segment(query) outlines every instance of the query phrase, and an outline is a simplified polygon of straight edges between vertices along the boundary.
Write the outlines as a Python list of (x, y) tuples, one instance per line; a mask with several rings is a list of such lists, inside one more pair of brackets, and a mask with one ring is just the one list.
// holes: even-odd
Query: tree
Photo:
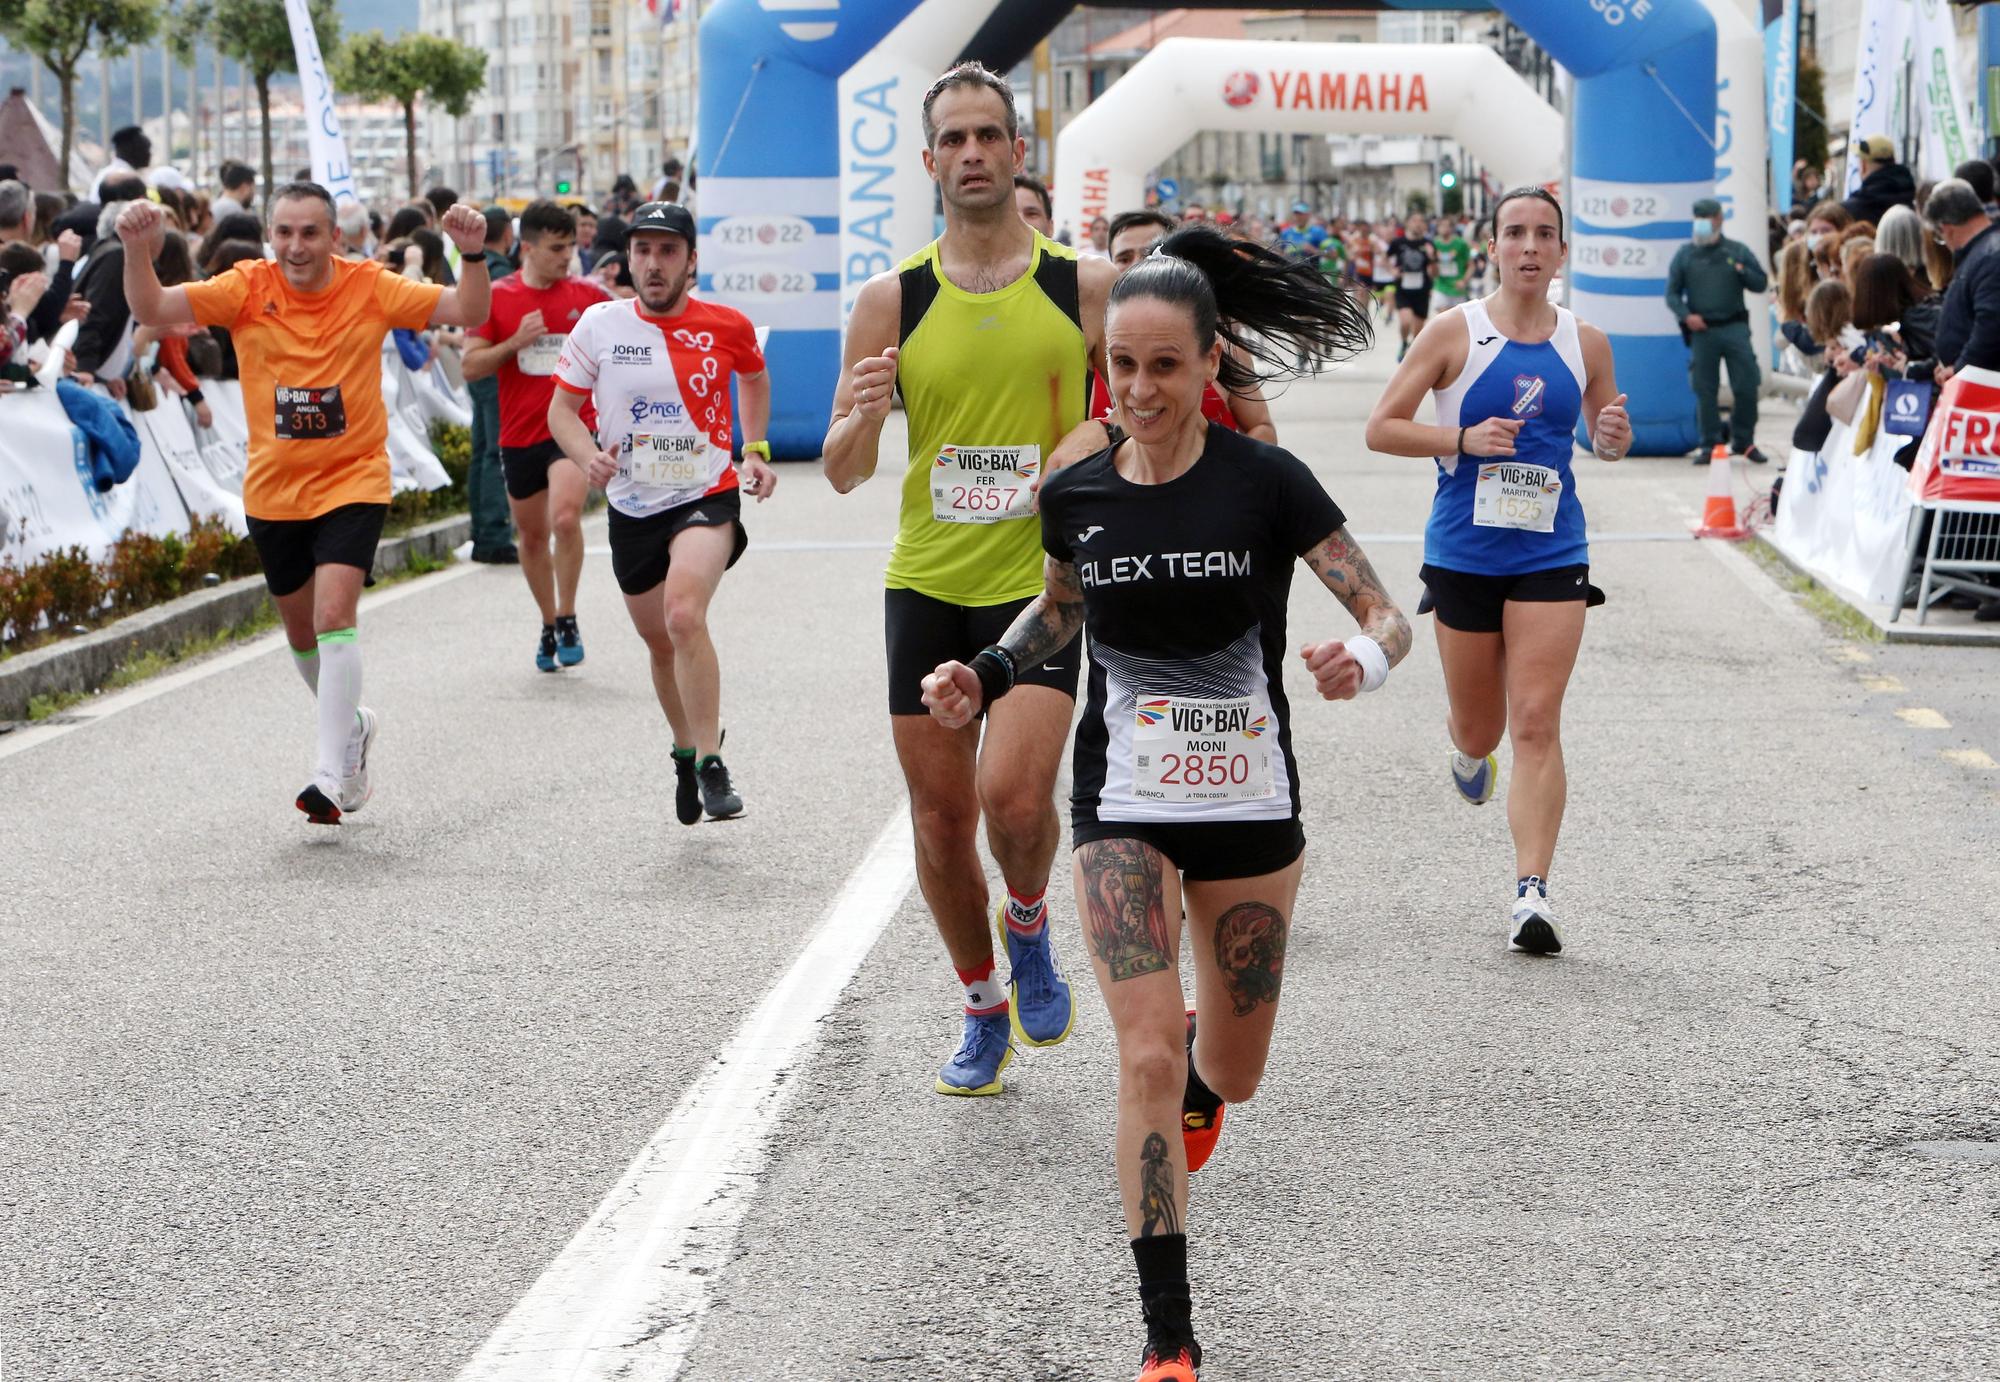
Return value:
[(1828, 156), (1827, 125), (1825, 115), (1824, 72), (1807, 52), (1800, 57), (1795, 86), (1795, 158), (1804, 161), (1808, 167), (1824, 169)]
[(416, 142), (416, 101), (423, 96), (453, 117), (463, 117), (470, 110), (471, 98), (484, 87), (488, 57), (485, 50), (431, 34), (411, 32), (391, 41), (378, 30), (356, 36), (345, 45), (335, 69), (336, 86), (360, 99), (372, 101), (394, 100), (402, 107), (405, 125), (407, 170), (412, 200), (420, 195)]
[[(270, 107), (270, 80), (274, 75), (296, 71), (296, 58), (284, 0), (197, 0), (189, 6), (187, 23), (190, 35), (205, 35), (221, 54), (240, 63), (251, 73), (259, 99), (262, 140), (262, 174), (267, 197), (278, 184), (274, 177)], [(330, 64), (337, 58), (340, 34), (336, 0), (309, 0), (308, 11), (323, 55)], [(59, 4), (70, 4), (73, 0), (54, 0)]]
[(162, 20), (161, 0), (0, 0), (0, 36), (15, 48), (42, 62), (58, 81), (61, 106), (60, 174), (67, 189), (75, 125), (75, 79), (84, 57), (93, 45), (106, 57), (117, 57), (154, 37)]

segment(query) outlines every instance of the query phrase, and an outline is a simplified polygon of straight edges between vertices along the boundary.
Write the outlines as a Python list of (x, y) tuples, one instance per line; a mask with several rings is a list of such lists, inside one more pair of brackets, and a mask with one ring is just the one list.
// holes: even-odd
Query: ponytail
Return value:
[(1250, 357), (1249, 366), (1225, 349), (1218, 370), (1218, 385), (1225, 393), (1245, 395), (1265, 379), (1300, 377), (1295, 361), (1340, 358), (1365, 350), (1372, 342), (1371, 322), (1346, 291), (1330, 283), (1312, 261), (1294, 259), (1266, 247), (1235, 239), (1199, 222), (1175, 230), (1113, 284), (1109, 306), (1141, 297), (1186, 307), (1193, 316), (1198, 349), (1205, 353), (1218, 336)]

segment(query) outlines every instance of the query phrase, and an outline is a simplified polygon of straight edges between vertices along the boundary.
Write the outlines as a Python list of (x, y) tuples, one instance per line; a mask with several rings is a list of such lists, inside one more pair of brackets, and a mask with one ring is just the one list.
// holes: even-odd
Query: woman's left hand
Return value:
[(1623, 457), (1631, 446), (1632, 430), (1625, 404), (1628, 396), (1622, 393), (1598, 412), (1593, 442), (1593, 451), (1601, 460), (1614, 461)]
[(1317, 645), (1308, 644), (1301, 647), (1300, 656), (1314, 679), (1317, 692), (1324, 699), (1332, 701), (1351, 699), (1360, 693), (1364, 678), (1364, 671), (1360, 663), (1347, 648), (1343, 640), (1333, 639)]

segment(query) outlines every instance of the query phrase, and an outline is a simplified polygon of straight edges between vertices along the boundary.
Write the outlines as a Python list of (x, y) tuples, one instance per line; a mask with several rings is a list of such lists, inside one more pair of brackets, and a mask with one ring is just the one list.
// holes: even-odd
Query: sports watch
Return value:
[(770, 444), (767, 440), (747, 441), (742, 448), (745, 457), (755, 453), (768, 465), (771, 460)]

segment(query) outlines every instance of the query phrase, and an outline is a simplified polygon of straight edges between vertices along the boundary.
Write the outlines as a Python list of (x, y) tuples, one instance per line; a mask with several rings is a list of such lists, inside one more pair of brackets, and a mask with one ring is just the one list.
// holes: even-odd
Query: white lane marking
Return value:
[(768, 1159), (768, 1140), (798, 1083), (795, 1072), (811, 1052), (821, 1021), (846, 988), (914, 884), (913, 836), (907, 805), (900, 804), (792, 966), (692, 1086), (582, 1227), (458, 1375), (458, 1382), (549, 1382), (641, 1377), (664, 1382), (677, 1376), (700, 1331), (716, 1275), (725, 1266)]
[[(0, 760), (25, 752), (187, 686), (235, 668), (286, 646), (281, 628), (259, 636), (235, 648), (126, 689), (81, 703), (69, 713), (64, 723), (26, 725), (0, 737)], [(463, 564), (378, 591), (363, 594), (361, 610), (371, 611), (476, 572), (480, 566)]]

